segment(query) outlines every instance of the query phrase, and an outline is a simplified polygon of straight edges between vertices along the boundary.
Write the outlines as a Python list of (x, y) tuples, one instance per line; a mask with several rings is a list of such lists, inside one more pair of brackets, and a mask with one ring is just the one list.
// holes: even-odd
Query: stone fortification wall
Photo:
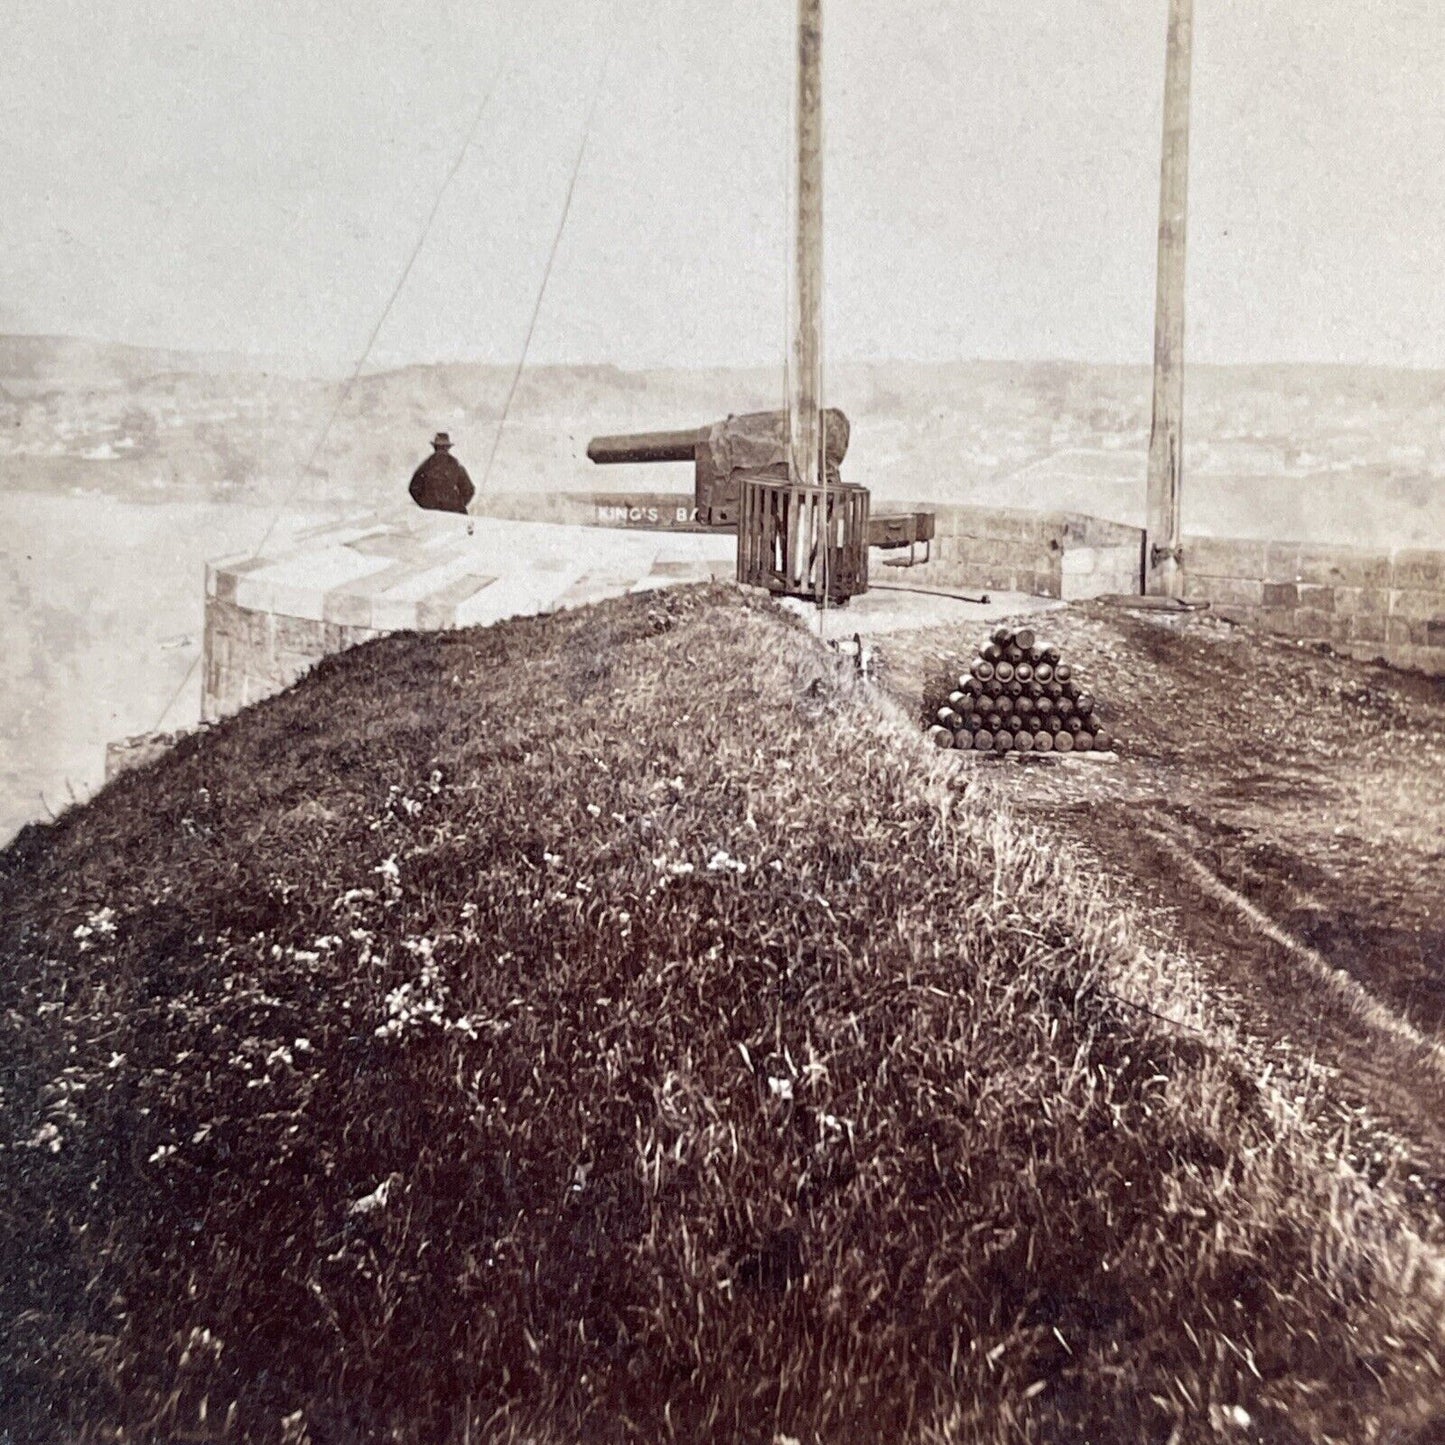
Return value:
[(1186, 538), (1184, 546), (1185, 597), (1209, 602), (1221, 613), (1253, 621), (1273, 631), (1305, 641), (1322, 641), (1360, 658), (1383, 657), (1398, 665), (1445, 675), (1445, 551), (1400, 548), (1388, 551), (1212, 538)]
[(210, 722), (287, 688), (325, 656), (382, 634), (376, 630), (264, 610), (253, 610), (211, 593), (206, 597), (202, 718)]
[[(1142, 532), (1083, 514), (898, 501), (874, 497), (873, 514), (926, 510), (936, 515), (937, 529), (929, 563), (910, 570), (909, 581), (921, 585), (976, 587), (1066, 598), (1080, 598), (1138, 590), (1142, 561)], [(540, 493), (501, 493), (477, 499), (472, 512), (507, 519), (643, 529), (699, 530), (690, 492), (593, 492)], [(883, 581), (894, 571), (885, 564), (900, 554), (883, 552), (873, 558), (872, 573)]]
[[(1381, 657), (1395, 664), (1445, 676), (1445, 551), (1422, 549), (1369, 550), (1346, 547), (1189, 536), (1183, 542), (1185, 597), (1210, 603), (1218, 612), (1306, 642), (1322, 642), (1362, 659)], [(1079, 515), (935, 506), (939, 518), (933, 563), (907, 573), (910, 583), (1021, 592), (1071, 599), (1140, 591), (1143, 538), (1142, 530)], [(888, 575), (875, 558), (874, 573), (881, 581)]]
[[(1360, 657), (1382, 656), (1397, 664), (1445, 675), (1445, 551), (1399, 549), (1388, 551), (1190, 536), (1183, 543), (1186, 597), (1211, 603), (1218, 611), (1308, 642), (1324, 642)], [(900, 552), (876, 552), (871, 563), (872, 579), (951, 589), (1009, 591), (1074, 600), (1113, 594), (1136, 595), (1141, 588), (1144, 538), (1139, 528), (1074, 513), (873, 499), (873, 512), (928, 510), (937, 517), (930, 562), (902, 572), (887, 564), (902, 560)], [(501, 494), (481, 503), (493, 515), (605, 526), (692, 529), (689, 494), (585, 492), (540, 495)]]
[[(202, 717), (213, 720), (282, 689), (330, 653), (397, 629), (465, 626), (592, 601), (635, 588), (734, 574), (734, 539), (724, 534), (698, 535), (687, 493), (574, 493), (488, 498), (496, 524), (417, 510), (389, 519), (366, 518), (314, 530), (283, 556), (232, 558), (208, 567)], [(1293, 638), (1445, 676), (1445, 551), (1397, 549), (1389, 552), (1188, 536), (1184, 544), (1185, 596)], [(879, 550), (872, 559), (873, 580), (952, 590), (1016, 592), (1068, 600), (1140, 591), (1143, 537), (1139, 529), (1079, 514), (876, 500), (874, 511), (928, 510), (937, 518), (930, 562), (905, 571), (887, 566), (905, 554)]]
[[(1185, 598), (1209, 603), (1220, 613), (1305, 642), (1321, 642), (1363, 659), (1382, 657), (1396, 665), (1445, 676), (1445, 551), (1422, 549), (1369, 550), (1346, 547), (1189, 536), (1182, 543)], [(939, 518), (933, 561), (906, 574), (911, 584), (1021, 591), (1068, 600), (1140, 591), (1143, 531), (1079, 515), (935, 506)], [(875, 558), (874, 573), (881, 581), (888, 575)]]
[(497, 519), (485, 526), (468, 517), (410, 508), (388, 517), (362, 517), (305, 532), (278, 554), (223, 558), (207, 567), (202, 717), (209, 722), (290, 686), (320, 658), (390, 632), (474, 626), (584, 604), (626, 592), (733, 574), (733, 549), (729, 537), (576, 528)]
[[(1138, 593), (1142, 561), (1142, 533), (1137, 529), (1080, 514), (911, 502), (903, 508), (935, 512), (936, 530), (929, 563), (907, 570), (910, 585), (1020, 592), (1041, 596), (1081, 599), (1114, 593)], [(889, 553), (873, 558), (872, 574), (881, 582), (890, 576)], [(875, 511), (894, 510), (893, 505), (875, 501)]]

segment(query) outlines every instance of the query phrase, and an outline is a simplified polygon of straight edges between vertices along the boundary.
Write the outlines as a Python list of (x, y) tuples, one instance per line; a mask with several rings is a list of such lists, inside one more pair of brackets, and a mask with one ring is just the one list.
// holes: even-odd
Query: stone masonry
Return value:
[(1360, 658), (1384, 657), (1394, 664), (1445, 675), (1445, 551), (1401, 548), (1387, 551), (1209, 538), (1184, 539), (1185, 597), (1209, 602), (1222, 614), (1253, 620), (1267, 629), (1308, 642), (1320, 641)]

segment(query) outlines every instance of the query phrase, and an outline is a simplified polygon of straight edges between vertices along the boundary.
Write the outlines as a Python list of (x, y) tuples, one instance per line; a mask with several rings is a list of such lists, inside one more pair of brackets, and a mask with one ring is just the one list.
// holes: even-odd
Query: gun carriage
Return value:
[(739, 533), (738, 580), (778, 593), (838, 604), (868, 589), (868, 549), (909, 550), (904, 566), (928, 559), (936, 519), (927, 511), (871, 516), (869, 489), (842, 481), (840, 471), (850, 438), (850, 425), (844, 412), (833, 407), (822, 412), (822, 468), (815, 486), (791, 481), (787, 457), (787, 413), (778, 411), (734, 415), (696, 429), (594, 437), (586, 454), (597, 465), (692, 462), (696, 516), (703, 526)]

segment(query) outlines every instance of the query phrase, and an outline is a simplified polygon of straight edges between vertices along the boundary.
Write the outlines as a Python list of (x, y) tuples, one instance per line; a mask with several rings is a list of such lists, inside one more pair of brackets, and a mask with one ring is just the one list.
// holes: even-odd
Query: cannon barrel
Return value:
[(707, 439), (709, 428), (594, 437), (589, 443), (587, 453), (590, 460), (599, 464), (644, 463), (693, 461), (698, 444)]

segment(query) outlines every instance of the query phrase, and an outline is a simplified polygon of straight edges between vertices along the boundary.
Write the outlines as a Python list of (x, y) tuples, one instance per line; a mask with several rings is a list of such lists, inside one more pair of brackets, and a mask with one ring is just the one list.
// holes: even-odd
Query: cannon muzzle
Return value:
[(595, 437), (588, 443), (587, 454), (590, 460), (598, 464), (647, 463), (694, 461), (697, 447), (707, 439), (710, 428)]
[[(590, 461), (599, 464), (678, 462), (689, 461), (694, 464), (694, 496), (698, 519), (711, 527), (737, 524), (741, 476), (786, 467), (788, 419), (784, 411), (731, 415), (714, 424), (696, 429), (595, 437), (586, 448)], [(831, 476), (835, 476), (848, 446), (849, 424), (841, 410), (829, 409), (824, 413), (825, 453)]]

